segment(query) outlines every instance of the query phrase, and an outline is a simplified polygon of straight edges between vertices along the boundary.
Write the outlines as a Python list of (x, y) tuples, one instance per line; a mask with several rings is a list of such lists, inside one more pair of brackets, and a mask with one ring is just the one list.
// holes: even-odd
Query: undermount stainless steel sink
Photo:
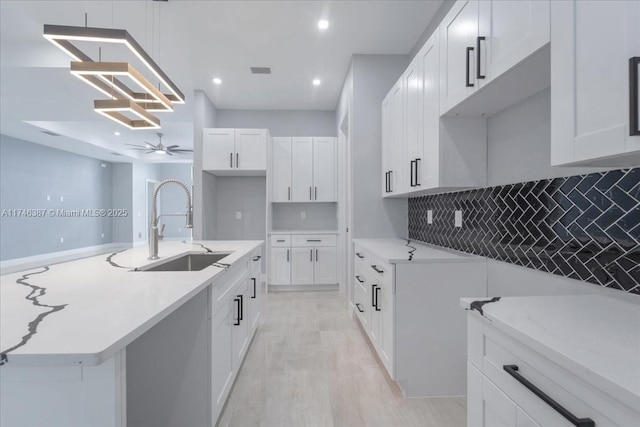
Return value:
[(138, 268), (134, 271), (146, 271), (150, 272), (167, 271), (199, 271), (223, 259), (231, 253), (204, 253), (202, 254), (187, 254), (165, 262), (147, 267)]

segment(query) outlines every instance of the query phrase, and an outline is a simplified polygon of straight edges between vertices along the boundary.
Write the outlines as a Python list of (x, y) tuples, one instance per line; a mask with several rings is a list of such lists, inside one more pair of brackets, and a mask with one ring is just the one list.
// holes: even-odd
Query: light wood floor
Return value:
[(344, 296), (335, 291), (329, 292), (282, 292), (269, 294), (265, 300), (264, 322), (256, 334), (219, 421), (219, 426), (249, 427), (256, 426), (291, 427), (323, 426), (368, 427), (463, 427), (466, 423), (466, 407), (464, 398), (419, 399), (404, 399), (400, 390), (385, 374), (357, 323), (347, 312)]

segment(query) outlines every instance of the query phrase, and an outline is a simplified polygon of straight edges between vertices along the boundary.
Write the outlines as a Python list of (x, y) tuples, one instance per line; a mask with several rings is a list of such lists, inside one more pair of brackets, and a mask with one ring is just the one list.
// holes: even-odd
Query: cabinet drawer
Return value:
[(505, 370), (504, 365), (517, 365), (517, 373), (539, 389), (545, 394), (578, 418), (591, 418), (598, 427), (614, 426), (618, 427), (635, 425), (640, 417), (640, 413), (625, 405), (613, 397), (598, 389), (540, 354), (533, 351), (526, 346), (485, 323), (483, 370), (484, 375), (503, 391), (536, 422), (544, 426), (571, 426), (572, 424)]
[(287, 247), (291, 246), (291, 235), (271, 235), (270, 238), (270, 246), (273, 247)]
[(308, 246), (312, 247), (331, 246), (335, 247), (337, 243), (336, 235), (292, 235), (292, 246), (301, 247)]

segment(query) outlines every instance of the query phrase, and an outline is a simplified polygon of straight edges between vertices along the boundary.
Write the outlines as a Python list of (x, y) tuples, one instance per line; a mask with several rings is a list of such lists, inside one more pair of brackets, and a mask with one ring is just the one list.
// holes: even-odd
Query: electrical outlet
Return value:
[(240, 220), (242, 218), (242, 214), (241, 211), (237, 211), (236, 214), (236, 219)]
[(60, 243), (64, 243), (64, 239), (62, 236), (60, 239)]
[(433, 222), (433, 211), (431, 210), (427, 210), (427, 222), (428, 224), (432, 224)]
[(455, 227), (462, 227), (462, 211), (460, 210), (456, 210), (454, 216), (454, 223)]
[(300, 218), (302, 219), (306, 219), (306, 211), (301, 211), (300, 214)]

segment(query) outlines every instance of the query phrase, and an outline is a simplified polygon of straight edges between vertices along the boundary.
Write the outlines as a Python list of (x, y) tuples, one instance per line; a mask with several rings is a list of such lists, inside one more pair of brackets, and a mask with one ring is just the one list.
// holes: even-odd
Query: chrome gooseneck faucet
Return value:
[(191, 201), (191, 195), (187, 186), (181, 181), (174, 179), (167, 179), (158, 184), (158, 185), (155, 189), (153, 196), (152, 210), (151, 223), (149, 237), (149, 260), (155, 260), (159, 259), (158, 254), (158, 243), (159, 239), (158, 224), (159, 217), (157, 214), (157, 197), (161, 188), (165, 185), (171, 183), (177, 184), (185, 190), (187, 197), (187, 210), (185, 214), (186, 218), (186, 228), (192, 228), (193, 218), (193, 209)]

